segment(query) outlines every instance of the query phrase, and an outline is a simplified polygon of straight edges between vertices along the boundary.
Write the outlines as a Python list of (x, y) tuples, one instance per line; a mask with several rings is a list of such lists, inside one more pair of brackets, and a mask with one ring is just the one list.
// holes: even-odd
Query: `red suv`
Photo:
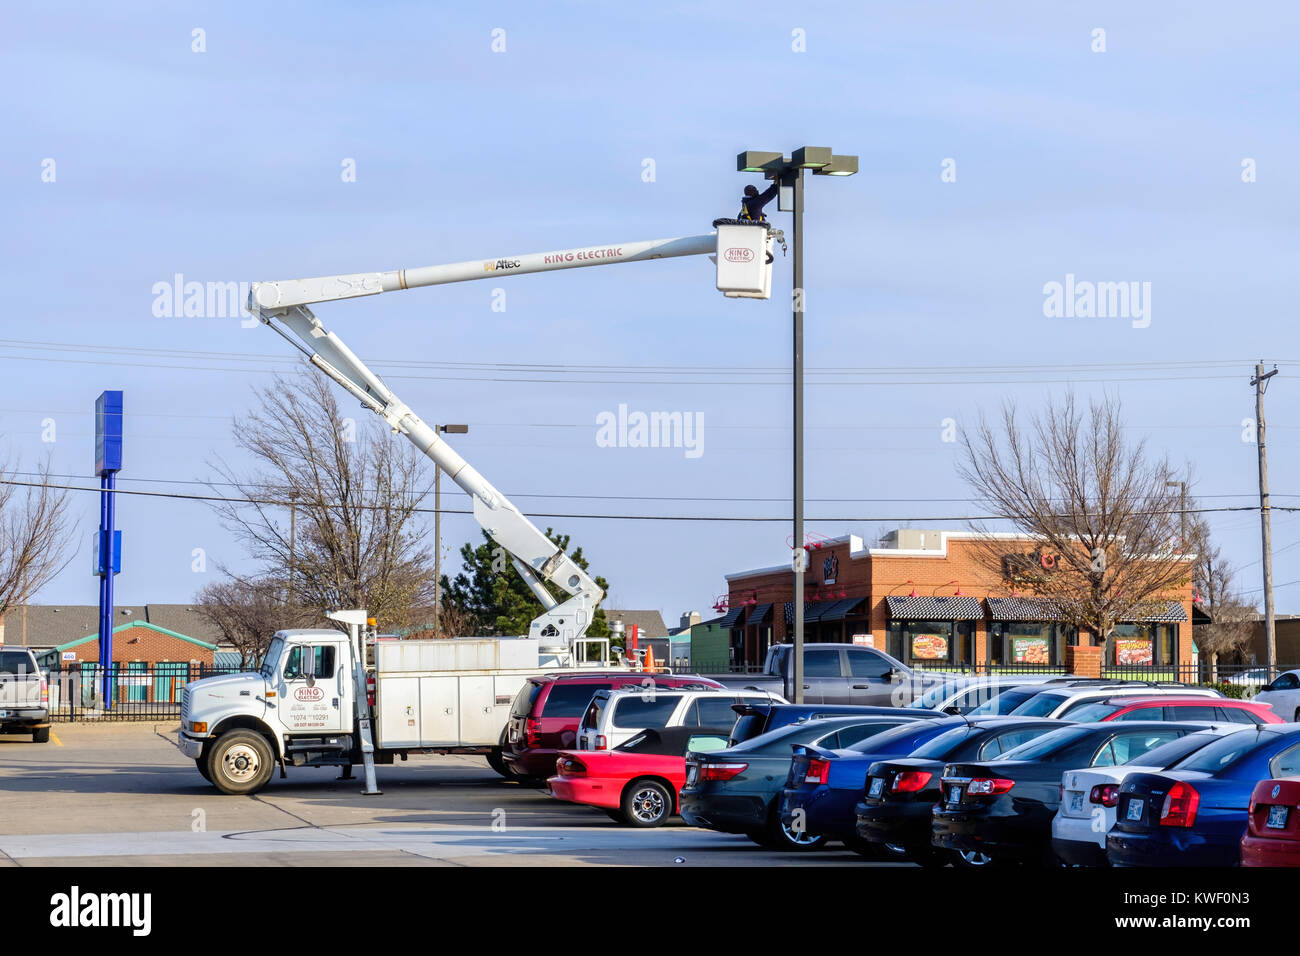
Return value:
[(582, 716), (596, 691), (642, 686), (648, 681), (661, 688), (723, 688), (717, 681), (691, 675), (667, 675), (625, 671), (575, 674), (550, 674), (529, 678), (514, 698), (510, 717), (502, 737), (502, 759), (511, 774), (519, 778), (544, 779), (555, 772), (557, 751), (576, 748), (576, 732)]
[(1116, 697), (1088, 702), (1069, 709), (1062, 715), (1063, 719), (1080, 722), (1139, 721), (1161, 720), (1180, 721), (1202, 721), (1215, 724), (1236, 723), (1259, 725), (1285, 722), (1266, 704), (1226, 698), (1167, 695), (1147, 697)]

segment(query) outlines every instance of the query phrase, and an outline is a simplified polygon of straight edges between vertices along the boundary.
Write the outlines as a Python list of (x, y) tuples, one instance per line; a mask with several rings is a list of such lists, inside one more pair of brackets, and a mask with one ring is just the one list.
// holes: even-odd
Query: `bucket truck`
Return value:
[[(769, 297), (773, 242), (781, 236), (765, 222), (714, 220), (715, 234), (584, 247), (410, 269), (252, 283), (248, 310), (301, 351), (309, 362), (413, 443), (471, 497), (474, 518), (504, 552), (543, 608), (525, 638), (374, 642), (373, 674), (369, 673), (364, 610), (336, 611), (329, 616), (349, 626), (349, 636), (334, 630), (293, 630), (276, 633), (259, 672), (210, 678), (186, 685), (178, 745), (209, 781), (226, 793), (254, 793), (268, 782), (275, 766), (340, 766), (346, 778), (357, 762), (366, 768), (366, 793), (377, 792), (372, 766), (412, 752), (497, 754), (513, 697), (529, 676), (545, 671), (609, 665), (608, 640), (585, 637), (603, 593), (593, 579), (411, 409), (331, 331), (327, 330), (307, 306), (438, 284), (693, 255), (711, 254), (717, 267), (717, 289), (732, 297)], [(547, 586), (548, 582), (568, 596), (557, 600)]]

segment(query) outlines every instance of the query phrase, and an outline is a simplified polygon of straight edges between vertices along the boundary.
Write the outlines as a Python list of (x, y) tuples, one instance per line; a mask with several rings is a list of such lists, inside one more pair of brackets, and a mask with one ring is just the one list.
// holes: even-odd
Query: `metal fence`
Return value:
[(914, 670), (957, 674), (965, 676), (1002, 675), (1059, 675), (1067, 673), (1063, 666), (1040, 664), (1005, 664), (986, 662), (968, 662), (952, 663), (941, 661), (918, 661), (910, 665)]
[(48, 673), (50, 717), (55, 721), (143, 721), (163, 719), (179, 719), (183, 689), (186, 683), (208, 677), (241, 672), (241, 668), (181, 663), (155, 663), (151, 664), (113, 664), (108, 671), (108, 696), (104, 690), (104, 670), (99, 664), (85, 665), (70, 670), (52, 669)]

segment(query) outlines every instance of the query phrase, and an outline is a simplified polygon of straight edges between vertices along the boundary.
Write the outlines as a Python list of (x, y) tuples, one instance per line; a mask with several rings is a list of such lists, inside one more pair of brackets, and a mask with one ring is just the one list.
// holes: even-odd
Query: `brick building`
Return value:
[[(810, 552), (805, 581), (805, 641), (868, 643), (913, 666), (979, 668), (1025, 665), (1066, 668), (1081, 673), (1075, 658), (1089, 670), (1105, 667), (1168, 669), (1195, 663), (1191, 627), (1192, 593), (1191, 584), (1146, 619), (1120, 623), (1103, 655), (1099, 641), (1058, 620), (1045, 603), (1017, 592), (981, 562), (974, 532), (902, 529), (885, 536), (878, 547), (867, 547), (855, 534), (826, 541)], [(788, 564), (728, 574), (728, 608), (717, 626), (729, 631), (732, 666), (761, 664), (769, 644), (787, 640), (792, 630), (792, 573)], [(1008, 555), (1032, 555), (1038, 549), (1031, 537), (1005, 534)]]

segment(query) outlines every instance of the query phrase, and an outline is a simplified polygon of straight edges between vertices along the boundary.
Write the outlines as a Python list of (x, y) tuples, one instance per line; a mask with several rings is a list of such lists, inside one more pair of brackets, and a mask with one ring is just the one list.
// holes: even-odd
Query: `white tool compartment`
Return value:
[(715, 260), (717, 272), (716, 288), (730, 297), (770, 298), (773, 255), (770, 228), (766, 222), (735, 219), (719, 219), (714, 221), (717, 239)]

